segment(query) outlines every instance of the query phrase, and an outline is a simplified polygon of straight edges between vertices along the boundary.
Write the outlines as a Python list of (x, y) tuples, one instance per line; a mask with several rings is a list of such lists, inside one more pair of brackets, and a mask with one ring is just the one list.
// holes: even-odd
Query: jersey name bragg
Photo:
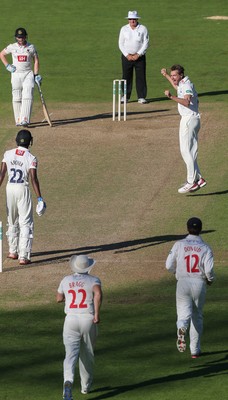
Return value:
[(79, 281), (75, 282), (70, 282), (69, 285), (70, 288), (78, 287), (82, 287), (83, 288), (85, 283), (84, 282), (80, 282)]

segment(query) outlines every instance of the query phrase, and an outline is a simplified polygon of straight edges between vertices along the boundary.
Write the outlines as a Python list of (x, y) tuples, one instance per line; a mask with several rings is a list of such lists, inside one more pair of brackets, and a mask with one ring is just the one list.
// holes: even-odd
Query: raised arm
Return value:
[(167, 69), (166, 68), (162, 68), (161, 70), (161, 74), (168, 80), (175, 90), (177, 90), (177, 87), (172, 80), (170, 76), (167, 72)]

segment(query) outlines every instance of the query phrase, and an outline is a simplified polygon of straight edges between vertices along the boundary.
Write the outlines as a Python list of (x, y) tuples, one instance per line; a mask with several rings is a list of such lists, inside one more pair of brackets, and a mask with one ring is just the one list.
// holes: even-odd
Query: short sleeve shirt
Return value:
[(12, 43), (14, 44), (10, 44), (4, 49), (7, 55), (8, 54), (12, 54), (12, 61), (13, 65), (15, 65), (16, 69), (15, 73), (20, 72), (22, 72), (31, 71), (33, 67), (32, 66), (32, 62), (34, 58), (35, 55), (37, 55), (37, 52), (33, 44), (28, 43), (24, 46), (19, 46), (19, 44), (17, 43)]
[(94, 315), (93, 289), (94, 285), (101, 285), (101, 281), (98, 277), (87, 274), (73, 274), (65, 277), (60, 283), (58, 290), (59, 294), (64, 294), (65, 298), (65, 312), (67, 315), (90, 314)]
[(29, 185), (29, 169), (37, 169), (37, 165), (38, 165), (36, 157), (32, 155), (28, 149), (20, 146), (16, 148), (11, 150), (6, 151), (2, 161), (6, 163), (7, 167), (8, 177), (8, 183), (17, 184)]
[(182, 79), (179, 83), (177, 90), (177, 97), (183, 99), (185, 95), (190, 95), (191, 97), (190, 103), (189, 107), (186, 107), (178, 103), (178, 109), (179, 113), (181, 116), (192, 115), (197, 115), (199, 114), (198, 107), (198, 95), (195, 89), (193, 84), (189, 79), (186, 75), (186, 77)]

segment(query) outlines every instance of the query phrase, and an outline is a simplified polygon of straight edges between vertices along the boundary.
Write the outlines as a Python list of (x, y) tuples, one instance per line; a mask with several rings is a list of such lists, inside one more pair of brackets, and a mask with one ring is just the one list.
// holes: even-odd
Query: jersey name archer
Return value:
[(33, 44), (28, 43), (24, 46), (19, 46), (19, 44), (17, 43), (12, 43), (14, 44), (10, 44), (4, 49), (7, 55), (8, 54), (12, 54), (12, 62), (16, 69), (15, 73), (18, 72), (22, 72), (31, 71), (32, 69), (32, 59), (33, 61), (35, 55), (37, 55), (37, 52)]
[(2, 162), (5, 162), (7, 166), (8, 178), (8, 183), (17, 184), (29, 185), (29, 169), (37, 169), (37, 161), (36, 157), (32, 155), (28, 149), (20, 146), (15, 149), (10, 150), (5, 152)]
[(65, 277), (60, 283), (58, 290), (59, 293), (64, 294), (65, 298), (65, 312), (67, 315), (90, 314), (94, 315), (93, 289), (93, 285), (101, 285), (101, 282), (99, 278), (88, 274), (74, 274)]

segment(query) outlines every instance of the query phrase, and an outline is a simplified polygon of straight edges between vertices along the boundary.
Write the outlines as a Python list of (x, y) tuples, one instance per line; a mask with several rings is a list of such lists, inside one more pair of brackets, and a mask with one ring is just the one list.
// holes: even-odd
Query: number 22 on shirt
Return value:
[(86, 292), (84, 289), (80, 289), (76, 291), (72, 289), (70, 290), (68, 290), (68, 294), (70, 294), (72, 295), (72, 299), (70, 304), (69, 307), (70, 308), (72, 309), (77, 308), (88, 308), (88, 306), (86, 303)]

